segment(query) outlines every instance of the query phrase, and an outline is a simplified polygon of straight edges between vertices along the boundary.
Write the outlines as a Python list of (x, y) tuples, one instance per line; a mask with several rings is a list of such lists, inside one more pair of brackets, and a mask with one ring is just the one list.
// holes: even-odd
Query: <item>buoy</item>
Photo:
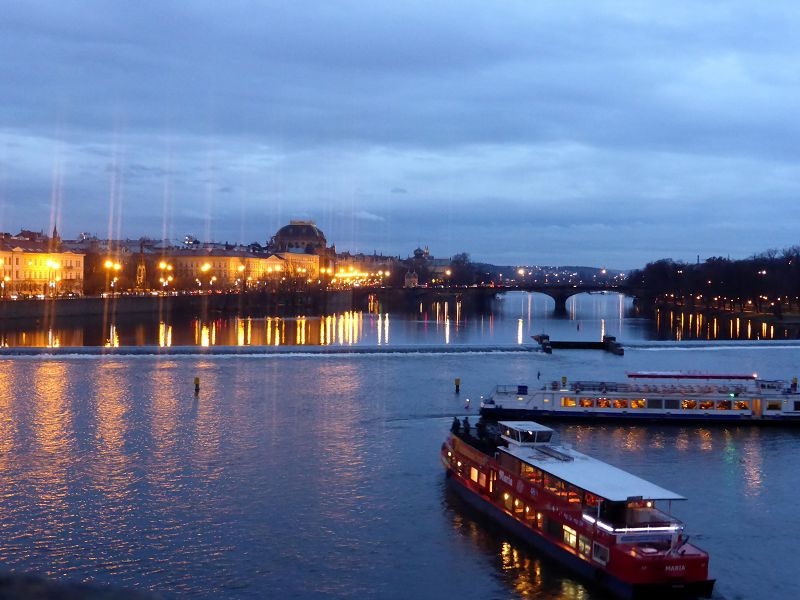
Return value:
[(199, 376), (194, 378), (194, 383), (195, 395), (198, 395), (200, 390), (200, 380)]
[(461, 378), (455, 378), (454, 382), (455, 386), (455, 393), (459, 393), (460, 391)]

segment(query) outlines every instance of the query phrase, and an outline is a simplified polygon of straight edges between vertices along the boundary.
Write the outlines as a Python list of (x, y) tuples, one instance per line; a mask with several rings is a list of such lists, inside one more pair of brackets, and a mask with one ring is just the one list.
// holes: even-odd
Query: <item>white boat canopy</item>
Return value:
[[(595, 459), (568, 446), (544, 444), (522, 445), (509, 444), (507, 448), (500, 449), (522, 461), (579, 488), (609, 501), (620, 502), (636, 500), (685, 500), (685, 497), (602, 461)], [(515, 428), (533, 425), (537, 428), (543, 428), (540, 424), (532, 422), (501, 422), (500, 425), (511, 426)]]

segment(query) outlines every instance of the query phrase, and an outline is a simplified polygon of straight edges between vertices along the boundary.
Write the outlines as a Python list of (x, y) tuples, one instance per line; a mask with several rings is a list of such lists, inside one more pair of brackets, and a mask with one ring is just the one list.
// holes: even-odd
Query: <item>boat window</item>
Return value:
[(646, 407), (646, 401), (643, 399), (632, 399), (630, 403), (631, 408), (637, 409)]
[(737, 410), (748, 410), (749, 406), (747, 401), (739, 400), (734, 403), (734, 408)]
[(470, 478), (473, 482), (477, 483), (478, 481), (479, 470), (475, 467), (471, 467), (470, 470)]
[(716, 406), (717, 410), (730, 410), (732, 406), (732, 402), (729, 400), (720, 400), (722, 401), (717, 401)]
[(584, 398), (580, 399), (580, 406), (584, 408), (592, 408), (594, 404), (594, 399), (587, 398)]
[(587, 506), (597, 506), (599, 503), (599, 498), (593, 494), (589, 492), (585, 492), (584, 504)]
[(771, 411), (781, 410), (781, 405), (780, 401), (768, 401), (767, 404), (766, 410), (773, 410)]
[(535, 485), (541, 486), (543, 479), (543, 474), (541, 470), (537, 468), (527, 464), (523, 464), (522, 471), (523, 476), (527, 477), (528, 480)]
[(609, 399), (605, 398), (601, 398), (597, 400), (597, 407), (600, 408), (610, 408), (611, 406), (611, 402)]
[(625, 399), (615, 399), (613, 403), (614, 408), (627, 408), (628, 404), (627, 400)]
[(714, 402), (711, 400), (700, 401), (700, 409), (705, 410), (709, 410), (714, 408)]
[(503, 496), (504, 506), (507, 511), (511, 512), (513, 503), (513, 499), (509, 493), (504, 493)]
[(484, 473), (480, 473), (479, 476), (478, 480), (478, 484), (482, 487), (486, 487), (486, 474)]
[(577, 546), (577, 531), (574, 529), (566, 525), (563, 525), (563, 539), (564, 543), (574, 548)]
[(523, 502), (518, 499), (514, 499), (513, 505), (514, 507), (514, 513), (520, 517), (523, 513), (525, 508)]
[(689, 410), (698, 408), (697, 407), (697, 403), (695, 400), (689, 399), (684, 399), (682, 402), (682, 409)]
[(568, 502), (577, 504), (581, 503), (582, 490), (581, 490), (575, 486), (568, 484), (566, 488), (567, 494), (567, 498)]
[(561, 403), (562, 407), (574, 407), (578, 404), (577, 403), (576, 399), (573, 397), (566, 397), (566, 396), (561, 398)]
[[(648, 399), (646, 402), (647, 408), (652, 409), (661, 409), (663, 404), (663, 399)], [(678, 409), (678, 404), (676, 400), (667, 400), (675, 404), (674, 408)]]
[(676, 399), (665, 399), (664, 402), (664, 407), (665, 409), (676, 410), (680, 408), (681, 406), (680, 401)]
[(794, 403), (794, 411), (800, 411), (800, 401), (795, 400)]
[(593, 558), (595, 561), (604, 565), (608, 562), (609, 555), (609, 551), (607, 547), (595, 542), (593, 546)]
[(544, 473), (544, 487), (549, 491), (554, 494), (561, 496), (566, 496), (565, 482), (558, 478), (551, 475)]
[(546, 443), (550, 442), (552, 435), (553, 431), (539, 431), (535, 440), (540, 443)]
[(579, 553), (585, 556), (589, 556), (591, 553), (591, 544), (589, 539), (583, 535), (578, 535), (578, 547)]

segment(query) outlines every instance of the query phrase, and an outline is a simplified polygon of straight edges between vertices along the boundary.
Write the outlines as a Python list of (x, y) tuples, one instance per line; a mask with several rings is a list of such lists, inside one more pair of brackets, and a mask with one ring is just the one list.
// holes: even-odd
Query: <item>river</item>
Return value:
[[(309, 352), (300, 347), (276, 354), (258, 346), (239, 354), (170, 353), (131, 348), (130, 354), (48, 352), (0, 356), (0, 496), (0, 563), (5, 569), (160, 593), (172, 598), (524, 598), (596, 600), (606, 597), (470, 512), (446, 492), (438, 452), (453, 416), (474, 415), (480, 397), (498, 383), (529, 383), (537, 378), (622, 378), (626, 371), (654, 369), (759, 372), (763, 377), (788, 378), (799, 374), (800, 345), (792, 341), (663, 342), (630, 333), (644, 327), (625, 315), (625, 307), (607, 298), (595, 313), (568, 320), (524, 318), (527, 302), (505, 304), (502, 313), (475, 321), (389, 318), (389, 341), (377, 334), (386, 317), (364, 316), (366, 352)], [(565, 425), (556, 427), (565, 442), (688, 497), (674, 507), (695, 542), (710, 552), (717, 599), (795, 598), (800, 560), (795, 549), (800, 520), (793, 501), (800, 486), (800, 432), (784, 429)], [(597, 351), (555, 351), (551, 356), (530, 350), (529, 335), (545, 330), (553, 337), (615, 335), (626, 345), (624, 357)], [(461, 378), (461, 393), (454, 393), (454, 378)]]

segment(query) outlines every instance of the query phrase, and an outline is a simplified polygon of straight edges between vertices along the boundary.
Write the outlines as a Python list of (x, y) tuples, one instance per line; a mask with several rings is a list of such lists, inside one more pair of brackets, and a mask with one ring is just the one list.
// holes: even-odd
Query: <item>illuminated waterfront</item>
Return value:
[(553, 315), (553, 300), (544, 295), (513, 292), (503, 295), (492, 313), (484, 314), (464, 311), (459, 303), (443, 301), (419, 306), (415, 312), (387, 313), (374, 306), (374, 311), (344, 311), (322, 316), (303, 316), (294, 318), (218, 316), (212, 318), (174, 317), (168, 319), (128, 316), (26, 321), (5, 320), (0, 327), (0, 347), (105, 347), (150, 346), (165, 348), (182, 346), (259, 348), (305, 346), (350, 347), (392, 347), (439, 344), (452, 345), (488, 344), (516, 346), (531, 344), (531, 335), (547, 333), (555, 340), (599, 340), (605, 335), (612, 335), (626, 345), (659, 340), (772, 340), (797, 338), (796, 325), (764, 322), (753, 316), (746, 318), (723, 314), (709, 317), (699, 313), (662, 310), (651, 320), (635, 316), (631, 299), (615, 294), (580, 294), (569, 299), (567, 315)]
[[(617, 379), (633, 369), (755, 371), (767, 379), (797, 376), (799, 347), (795, 342), (747, 343), (631, 344), (624, 357), (589, 351), (482, 353), (476, 337), (467, 352), (439, 353), (442, 330), (428, 326), (430, 351), (363, 354), (265, 354), (254, 348), (251, 356), (148, 355), (22, 356), (0, 358), (0, 462), (3, 468), (0, 558), (4, 568), (155, 591), (185, 598), (439, 598), (553, 598), (599, 600), (601, 595), (469, 513), (445, 492), (437, 451), (453, 416), (474, 413), (480, 396), (498, 383), (533, 382), (538, 370), (546, 381), (560, 376)], [(712, 553), (711, 573), (719, 579), (718, 598), (793, 598), (798, 564), (791, 535), (800, 525), (792, 500), (800, 482), (796, 431), (749, 428), (561, 426), (564, 441), (687, 496), (690, 501), (676, 507), (698, 544)], [(510, 307), (495, 335), (516, 333), (517, 307)], [(613, 335), (616, 311), (597, 316)], [(194, 396), (193, 378), (200, 377), (201, 394)], [(461, 394), (453, 393), (455, 377), (462, 378)], [(596, 327), (583, 320), (581, 334)], [(499, 342), (487, 332), (484, 345)]]

